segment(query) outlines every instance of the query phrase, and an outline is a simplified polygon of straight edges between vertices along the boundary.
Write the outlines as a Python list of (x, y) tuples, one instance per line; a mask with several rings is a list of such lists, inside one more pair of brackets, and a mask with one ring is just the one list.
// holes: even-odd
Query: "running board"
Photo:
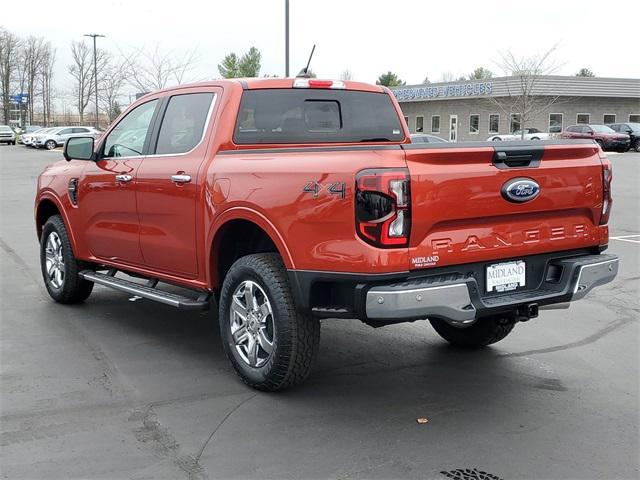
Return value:
[(79, 276), (84, 279), (103, 286), (155, 301), (178, 308), (194, 310), (204, 310), (209, 308), (209, 303), (210, 293), (202, 292), (197, 299), (190, 298), (185, 296), (160, 290), (155, 287), (158, 281), (154, 279), (148, 279), (148, 285), (144, 285), (116, 277), (115, 278), (116, 270), (111, 270), (106, 274), (100, 273), (90, 270), (79, 271)]

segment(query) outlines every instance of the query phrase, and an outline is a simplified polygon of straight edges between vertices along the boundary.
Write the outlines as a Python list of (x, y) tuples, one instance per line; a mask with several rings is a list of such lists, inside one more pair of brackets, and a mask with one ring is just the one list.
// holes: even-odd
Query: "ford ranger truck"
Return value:
[(64, 159), (47, 167), (38, 179), (35, 214), (44, 283), (53, 300), (67, 304), (86, 301), (96, 284), (182, 309), (204, 309), (217, 304), (221, 339), (228, 358), (243, 381), (257, 389), (273, 391), (299, 383), (308, 376), (318, 352), (321, 319), (358, 319), (373, 327), (428, 319), (438, 334), (453, 345), (480, 348), (505, 338), (517, 323), (537, 316), (540, 309), (565, 307), (617, 276), (618, 257), (606, 253), (611, 200), (611, 165), (593, 140), (576, 140), (488, 143), (412, 144), (398, 104), (389, 89), (357, 82), (292, 78), (212, 81), (149, 93), (130, 106), (100, 138), (71, 138), (65, 143)]

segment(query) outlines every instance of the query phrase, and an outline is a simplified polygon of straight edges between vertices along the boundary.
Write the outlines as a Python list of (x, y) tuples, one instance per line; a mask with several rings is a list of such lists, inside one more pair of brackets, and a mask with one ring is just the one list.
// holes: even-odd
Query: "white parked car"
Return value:
[[(486, 140), (490, 141), (504, 141), (527, 140), (547, 140), (551, 138), (550, 134), (541, 131), (536, 128), (529, 128), (522, 130), (516, 130), (510, 134), (499, 134), (493, 135)], [(524, 136), (522, 135), (524, 131)]]
[(20, 139), (18, 143), (21, 143), (26, 146), (32, 146), (32, 143), (34, 135), (45, 133), (46, 130), (50, 130), (48, 128), (38, 127), (37, 129), (21, 134)]
[(7, 125), (0, 125), (0, 143), (5, 143), (9, 145), (15, 145), (16, 141), (15, 133), (11, 127)]
[(98, 138), (101, 132), (93, 127), (83, 126), (66, 126), (64, 127), (58, 127), (50, 129), (43, 133), (38, 133), (32, 137), (32, 145), (37, 148), (44, 148), (51, 150), (59, 146), (63, 146), (67, 139), (74, 137), (89, 137)]

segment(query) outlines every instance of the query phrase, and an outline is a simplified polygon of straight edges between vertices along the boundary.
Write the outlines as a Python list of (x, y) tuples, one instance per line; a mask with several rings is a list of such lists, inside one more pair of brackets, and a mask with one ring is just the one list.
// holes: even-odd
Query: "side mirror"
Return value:
[(79, 160), (93, 160), (94, 140), (92, 137), (70, 137), (65, 143), (63, 151), (63, 155), (67, 161), (71, 161), (72, 159)]

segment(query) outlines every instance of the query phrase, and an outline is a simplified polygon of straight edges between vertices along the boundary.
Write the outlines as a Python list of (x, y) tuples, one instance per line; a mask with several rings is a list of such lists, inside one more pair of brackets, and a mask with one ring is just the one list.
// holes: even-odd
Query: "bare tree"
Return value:
[(129, 83), (140, 92), (147, 92), (161, 89), (173, 84), (180, 84), (184, 82), (188, 74), (194, 67), (198, 59), (197, 53), (195, 49), (181, 55), (171, 51), (161, 51), (159, 43), (150, 51), (143, 48), (137, 49), (127, 54), (123, 53), (124, 62)]
[(75, 81), (74, 90), (80, 121), (82, 123), (84, 119), (84, 113), (88, 105), (93, 94), (93, 56), (91, 50), (85, 43), (81, 42), (73, 41), (71, 47), (73, 62), (69, 67), (69, 72)]
[(48, 41), (44, 46), (40, 70), (40, 83), (42, 96), (43, 112), (43, 117), (44, 125), (48, 127), (51, 122), (52, 106), (52, 81), (56, 51)]
[(0, 27), (0, 97), (2, 101), (4, 120), (7, 124), (9, 122), (10, 112), (10, 95), (12, 83), (15, 78), (19, 54), (20, 40), (17, 36), (5, 29)]
[(122, 90), (127, 80), (126, 73), (126, 65), (111, 56), (105, 56), (104, 66), (100, 74), (98, 90), (99, 102), (103, 111), (106, 113), (111, 123), (120, 113), (120, 109), (118, 99), (122, 94)]
[(534, 120), (552, 105), (558, 102), (558, 95), (541, 95), (538, 88), (541, 78), (555, 72), (560, 66), (551, 58), (557, 49), (557, 44), (542, 54), (529, 57), (517, 57), (510, 51), (502, 53), (500, 62), (496, 62), (508, 76), (513, 77), (513, 81), (506, 80), (507, 96), (490, 97), (489, 102), (505, 113), (511, 121), (513, 115), (517, 116), (522, 139), (524, 136), (524, 129)]
[(340, 77), (341, 80), (352, 80), (352, 72), (348, 69), (346, 69), (342, 71)]
[[(36, 90), (38, 78), (41, 72), (43, 60), (47, 46), (43, 37), (38, 37), (30, 36), (22, 43), (20, 67), (25, 87), (28, 94), (28, 100), (29, 122), (33, 121), (34, 104), (37, 93)], [(26, 91), (22, 88), (21, 92)]]
[(451, 82), (455, 80), (455, 77), (453, 73), (449, 71), (447, 72), (443, 72), (439, 80), (439, 82)]

